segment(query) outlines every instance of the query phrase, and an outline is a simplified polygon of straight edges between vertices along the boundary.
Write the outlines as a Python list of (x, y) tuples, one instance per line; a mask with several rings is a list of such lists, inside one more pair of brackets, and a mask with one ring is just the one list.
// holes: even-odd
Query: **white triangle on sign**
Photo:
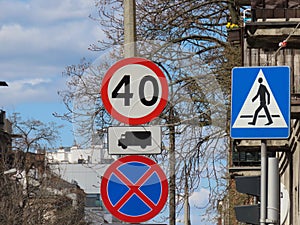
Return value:
[[(260, 70), (241, 109), (233, 125), (233, 128), (287, 128), (287, 124), (279, 108), (275, 98), (262, 71)], [(259, 94), (256, 99), (252, 101), (253, 99), (258, 93), (259, 88), (262, 83), (266, 88), (270, 95), (270, 104), (266, 104), (266, 107), (272, 120), (272, 123), (268, 124), (269, 122), (267, 115), (267, 113), (263, 107), (261, 107), (260, 98)], [(259, 110), (255, 124), (251, 124), (253, 121), (256, 110)], [(259, 78), (263, 78), (261, 83), (258, 82)], [(266, 102), (268, 98), (265, 92), (265, 96)]]

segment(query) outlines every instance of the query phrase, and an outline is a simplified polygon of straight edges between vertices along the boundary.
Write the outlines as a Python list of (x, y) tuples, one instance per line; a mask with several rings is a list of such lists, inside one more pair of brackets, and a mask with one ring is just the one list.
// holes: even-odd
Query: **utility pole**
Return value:
[[(169, 158), (169, 225), (176, 225), (176, 172), (175, 174), (176, 166), (176, 158), (175, 147), (176, 143), (175, 141), (176, 137), (175, 132), (175, 120), (174, 116), (175, 112), (174, 106), (172, 102), (172, 100), (169, 101), (170, 104), (170, 108), (168, 114), (168, 119), (167, 119), (169, 126), (168, 124), (169, 134), (169, 149), (168, 154)], [(172, 79), (168, 71), (162, 66), (169, 80), (171, 81)], [(169, 95), (174, 96), (173, 86), (171, 84), (170, 89), (171, 94)]]
[(184, 196), (184, 225), (191, 225), (190, 217), (190, 213), (189, 196), (189, 188), (188, 181), (189, 173), (187, 169), (186, 164), (184, 166), (185, 179)]
[(175, 171), (176, 167), (175, 144), (175, 135), (174, 114), (174, 106), (171, 104), (169, 112), (169, 119), (168, 121), (170, 125), (169, 126), (169, 143), (170, 141), (169, 148), (169, 225), (175, 225), (176, 223), (175, 217), (176, 213), (176, 202), (175, 198), (176, 190), (176, 183), (175, 185), (176, 177)]
[(136, 56), (136, 5), (135, 0), (124, 0), (123, 5), (124, 3), (124, 54), (125, 58), (134, 57)]
[[(176, 188), (175, 179), (176, 181), (175, 167), (175, 163), (176, 159), (175, 154), (175, 125), (173, 124), (174, 120), (174, 107), (171, 105), (169, 115), (169, 124), (170, 122), (169, 131), (170, 132), (169, 139), (170, 144), (169, 155), (169, 168), (170, 172), (169, 179), (169, 225), (175, 225), (176, 223), (175, 217), (176, 213), (176, 199), (175, 201)], [(124, 8), (124, 54), (125, 58), (134, 57), (137, 55), (136, 44), (136, 5), (135, 0), (123, 0)]]

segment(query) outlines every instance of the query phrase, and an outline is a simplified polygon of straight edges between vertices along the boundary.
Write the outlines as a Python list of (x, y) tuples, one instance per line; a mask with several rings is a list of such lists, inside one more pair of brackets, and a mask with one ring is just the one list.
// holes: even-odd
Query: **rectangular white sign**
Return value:
[(139, 127), (137, 126), (132, 127), (126, 126), (121, 127), (108, 127), (108, 150), (109, 154), (139, 155), (148, 154), (161, 154), (161, 127), (157, 126)]

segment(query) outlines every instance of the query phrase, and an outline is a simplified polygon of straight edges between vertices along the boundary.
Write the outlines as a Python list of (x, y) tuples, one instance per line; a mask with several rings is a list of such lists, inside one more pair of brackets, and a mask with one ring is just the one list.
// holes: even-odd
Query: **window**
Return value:
[(101, 207), (102, 209), (102, 203), (100, 199), (100, 194), (87, 194), (86, 197), (85, 206), (88, 207)]

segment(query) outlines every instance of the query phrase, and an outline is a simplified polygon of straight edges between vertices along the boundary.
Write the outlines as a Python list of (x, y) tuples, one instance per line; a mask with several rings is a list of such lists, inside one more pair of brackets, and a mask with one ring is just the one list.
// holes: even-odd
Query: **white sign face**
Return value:
[[(112, 95), (109, 95), (109, 100), (115, 108), (121, 115), (126, 116), (130, 115), (131, 118), (139, 118), (143, 117), (151, 112), (156, 109), (158, 103), (158, 97), (162, 92), (162, 88), (158, 81), (156, 76), (153, 71), (146, 67), (141, 65), (135, 64), (137, 65), (128, 65), (121, 68), (115, 72), (113, 77), (112, 77), (108, 86), (108, 93), (112, 93)], [(142, 103), (142, 99), (146, 99), (146, 101)], [(144, 74), (147, 76), (140, 76)]]
[(123, 155), (135, 154), (139, 155), (142, 154), (161, 154), (161, 127), (157, 126), (145, 127), (139, 127), (133, 126), (135, 127), (108, 127), (108, 150), (109, 154), (125, 154)]
[[(233, 128), (263, 128), (267, 127), (282, 128), (288, 128), (287, 124), (278, 106), (277, 102), (267, 81), (261, 69), (257, 76), (256, 80), (253, 84), (236, 120), (233, 125)], [(252, 118), (255, 113), (256, 109), (262, 109), (257, 112), (257, 116), (252, 119), (255, 119), (255, 123), (249, 122), (249, 118)], [(262, 96), (266, 102), (265, 106), (261, 106), (261, 102), (263, 101), (258, 98), (262, 98), (259, 96)], [(268, 104), (265, 98), (268, 97)], [(266, 93), (259, 93), (263, 91)], [(270, 120), (268, 123), (268, 117)], [(265, 119), (259, 119), (262, 118), (267, 118)], [(254, 99), (255, 95), (257, 97)]]
[(113, 117), (121, 122), (132, 125), (143, 124), (149, 122), (160, 114), (166, 105), (168, 98), (168, 86), (166, 78), (161, 70), (156, 64), (149, 60), (141, 58), (128, 58), (118, 62), (111, 67), (106, 74), (102, 82), (101, 93), (101, 98), (106, 109)]

